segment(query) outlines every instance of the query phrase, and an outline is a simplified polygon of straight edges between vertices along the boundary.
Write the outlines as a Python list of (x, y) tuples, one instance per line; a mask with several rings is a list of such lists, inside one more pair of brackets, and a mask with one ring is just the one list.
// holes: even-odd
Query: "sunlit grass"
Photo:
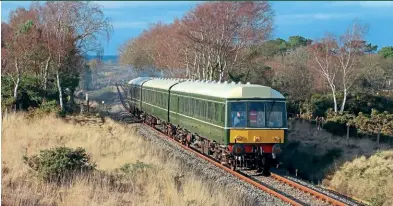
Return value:
[[(164, 152), (153, 147), (151, 143), (138, 136), (136, 127), (117, 124), (108, 118), (104, 124), (92, 118), (83, 125), (69, 123), (50, 115), (43, 118), (27, 120), (24, 114), (8, 115), (8, 119), (3, 119), (2, 134), (2, 201), (7, 205), (120, 205), (238, 205), (236, 196), (230, 194), (231, 190), (202, 180), (191, 172), (179, 165), (177, 161), (166, 156)], [(40, 182), (22, 161), (22, 156), (36, 154), (43, 149), (51, 148), (56, 146), (81, 147), (86, 149), (101, 172), (77, 177), (71, 184), (58, 185)], [(114, 169), (122, 167), (125, 163), (136, 164), (137, 160), (151, 166), (152, 168), (123, 177), (118, 177), (111, 181), (111, 174), (115, 174)], [(175, 180), (181, 175), (185, 175), (179, 181)]]

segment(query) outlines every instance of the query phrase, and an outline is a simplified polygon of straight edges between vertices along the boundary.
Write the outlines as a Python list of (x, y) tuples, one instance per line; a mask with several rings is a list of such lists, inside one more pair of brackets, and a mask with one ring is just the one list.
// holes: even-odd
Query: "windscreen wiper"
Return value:
[(270, 115), (272, 111), (272, 109), (276, 101), (277, 100), (274, 100), (271, 105), (270, 110), (269, 108), (269, 113), (266, 114), (268, 114), (267, 123), (268, 123), (270, 119)]

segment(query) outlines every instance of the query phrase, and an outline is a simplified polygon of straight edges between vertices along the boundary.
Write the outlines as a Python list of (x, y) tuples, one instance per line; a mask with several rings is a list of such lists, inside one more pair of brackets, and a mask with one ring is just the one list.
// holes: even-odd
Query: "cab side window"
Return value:
[(247, 126), (246, 103), (244, 102), (234, 102), (232, 103), (231, 104), (231, 110), (230, 114), (231, 118), (230, 122), (232, 127), (245, 127)]

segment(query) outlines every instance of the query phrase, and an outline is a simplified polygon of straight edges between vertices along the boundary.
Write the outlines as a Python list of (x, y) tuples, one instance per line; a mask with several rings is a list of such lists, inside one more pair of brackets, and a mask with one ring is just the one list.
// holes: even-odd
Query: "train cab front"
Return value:
[(228, 103), (229, 109), (230, 119), (228, 119), (229, 145), (229, 152), (233, 155), (235, 167), (239, 166), (244, 167), (253, 168), (257, 167), (259, 172), (263, 172), (264, 175), (270, 175), (270, 168), (275, 165), (277, 155), (281, 152), (280, 145), (284, 143), (287, 127), (286, 110), (285, 101), (264, 101), (237, 101)]

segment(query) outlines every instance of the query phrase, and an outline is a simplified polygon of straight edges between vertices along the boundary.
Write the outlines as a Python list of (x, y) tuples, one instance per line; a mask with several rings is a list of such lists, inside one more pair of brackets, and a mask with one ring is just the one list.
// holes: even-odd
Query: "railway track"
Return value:
[[(228, 167), (223, 165), (210, 156), (201, 153), (198, 149), (191, 146), (187, 146), (165, 134), (160, 128), (160, 125), (155, 126), (151, 126), (144, 123), (140, 122), (143, 127), (146, 127), (153, 131), (161, 138), (168, 140), (199, 157), (220, 168), (231, 174), (239, 179), (248, 183), (259, 189), (264, 191), (284, 201), (296, 206), (301, 205), (333, 205), (337, 206), (352, 205), (365, 205), (361, 203), (343, 195), (334, 194), (320, 188), (318, 189), (314, 189), (306, 185), (274, 173), (269, 177), (260, 176), (255, 170), (245, 170), (241, 169), (234, 171)], [(128, 122), (128, 120), (134, 119), (130, 113), (122, 113), (122, 119), (126, 119), (122, 122)], [(122, 105), (128, 112), (127, 104), (125, 104), (119, 88), (117, 87), (119, 98)]]

